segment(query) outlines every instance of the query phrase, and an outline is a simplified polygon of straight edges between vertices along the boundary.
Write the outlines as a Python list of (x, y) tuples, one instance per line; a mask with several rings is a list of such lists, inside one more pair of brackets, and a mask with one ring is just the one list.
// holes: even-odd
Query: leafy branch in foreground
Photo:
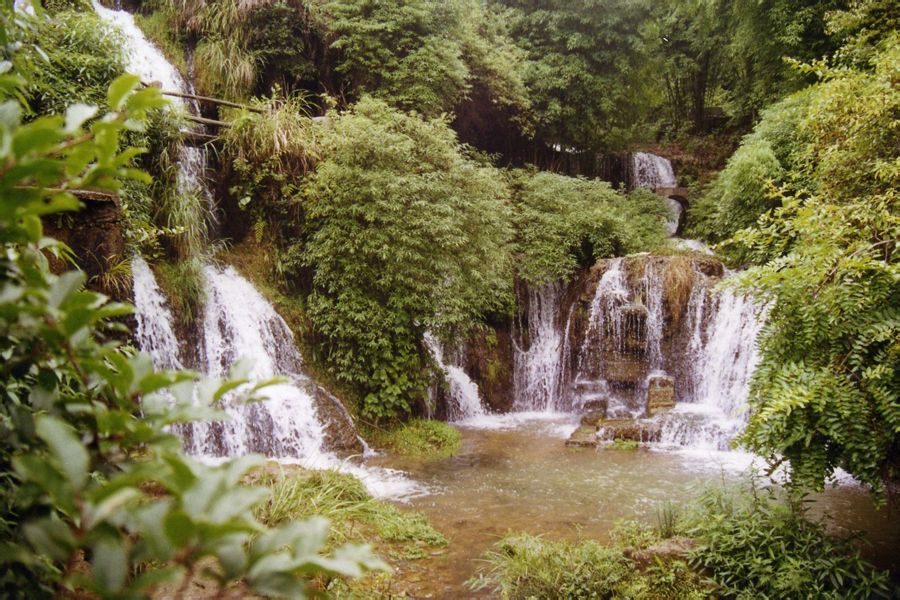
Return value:
[(184, 456), (179, 439), (168, 432), (170, 426), (190, 420), (223, 418), (213, 407), (227, 392), (252, 397), (258, 388), (241, 379), (225, 381), (201, 378), (191, 373), (156, 372), (148, 356), (127, 351), (108, 335), (122, 327), (113, 321), (132, 310), (83, 288), (84, 273), (50, 274), (46, 253), (64, 253), (64, 246), (43, 236), (41, 215), (78, 208), (78, 201), (66, 191), (76, 188), (117, 190), (122, 179), (148, 177), (128, 165), (141, 149), (120, 150), (120, 133), (141, 128), (147, 111), (164, 105), (157, 89), (135, 90), (139, 78), (126, 74), (110, 84), (107, 100), (112, 111), (99, 117), (97, 108), (75, 104), (62, 116), (45, 116), (23, 125), (20, 102), (6, 98), (23, 82), (9, 75), (0, 82), (0, 243), (5, 251), (0, 259), (0, 395), (0, 562), (3, 566), (0, 594), (6, 597), (57, 597), (85, 592), (101, 597), (145, 597), (161, 584), (174, 585), (179, 598), (199, 575), (217, 584), (220, 598), (244, 586), (256, 594), (303, 597), (313, 577), (354, 576), (387, 566), (365, 546), (345, 546), (323, 556), (328, 524), (320, 517), (269, 529), (254, 519), (253, 508), (267, 496), (266, 490), (241, 485), (241, 478), (263, 459), (248, 456), (211, 468)]

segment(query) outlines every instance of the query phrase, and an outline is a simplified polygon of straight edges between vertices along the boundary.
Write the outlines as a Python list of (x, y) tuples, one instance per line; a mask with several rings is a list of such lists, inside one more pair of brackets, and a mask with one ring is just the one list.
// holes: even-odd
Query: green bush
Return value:
[(112, 80), (124, 72), (123, 44), (119, 33), (102, 20), (91, 10), (76, 12), (62, 12), (49, 19), (39, 19), (29, 39), (46, 55), (46, 59), (37, 55), (32, 61), (34, 69), (29, 78), (27, 93), (31, 109), (37, 114), (61, 114), (72, 103), (102, 104), (105, 99), (106, 91)]
[(613, 190), (608, 183), (602, 181), (568, 177), (547, 172), (514, 171), (511, 176), (513, 188), (514, 223), (516, 231), (517, 270), (520, 277), (534, 285), (567, 278), (579, 267), (592, 266), (597, 259), (652, 249), (665, 238), (664, 222), (668, 209), (659, 197), (642, 191), (626, 196)]
[(607, 546), (594, 541), (570, 542), (555, 542), (526, 534), (506, 535), (486, 556), (487, 566), (468, 584), (476, 590), (491, 589), (505, 600), (523, 600), (535, 598), (564, 598), (574, 600), (613, 599), (656, 600), (699, 600), (709, 597), (709, 590), (684, 562), (679, 560), (659, 561), (641, 570), (625, 553), (626, 548), (615, 545)]
[(742, 440), (751, 450), (769, 457), (772, 462), (789, 461), (793, 481), (798, 485), (818, 488), (839, 466), (878, 491), (884, 478), (896, 477), (900, 443), (900, 327), (897, 241), (900, 222), (897, 194), (900, 182), (895, 153), (900, 141), (896, 124), (900, 94), (893, 82), (900, 53), (900, 42), (881, 53), (874, 72), (841, 69), (828, 72), (828, 79), (810, 88), (808, 109), (797, 130), (798, 139), (806, 140), (787, 179), (811, 182), (804, 191), (788, 184), (778, 190), (782, 207), (736, 237), (732, 244), (759, 265), (740, 277), (740, 288), (768, 304), (767, 323), (760, 340), (760, 363), (753, 378), (749, 399), (751, 415)]
[(321, 353), (334, 376), (359, 388), (364, 399), (363, 414), (376, 418), (407, 414), (413, 402), (425, 396), (429, 359), (421, 344), (425, 330), (439, 335), (469, 327), (480, 315), (507, 307), (511, 297), (510, 236), (508, 212), (505, 201), (509, 191), (496, 169), (468, 158), (444, 120), (429, 121), (391, 109), (381, 101), (366, 99), (344, 114), (331, 113), (318, 134), (321, 160), (303, 190), (306, 239), (297, 240), (287, 253), (300, 258), (292, 274), (301, 277), (303, 267), (313, 270), (312, 291), (308, 298), (308, 312), (318, 335), (322, 336)]
[(826, 598), (841, 599), (890, 597), (890, 583), (886, 573), (878, 572), (859, 556), (859, 552), (850, 542), (828, 536), (824, 525), (806, 518), (800, 503), (784, 503), (775, 498), (775, 491), (750, 489), (741, 493), (728, 492), (718, 488), (711, 488), (702, 495), (691, 519), (688, 534), (695, 538), (699, 545), (691, 554), (691, 563), (709, 576), (717, 584), (716, 593), (723, 598)]

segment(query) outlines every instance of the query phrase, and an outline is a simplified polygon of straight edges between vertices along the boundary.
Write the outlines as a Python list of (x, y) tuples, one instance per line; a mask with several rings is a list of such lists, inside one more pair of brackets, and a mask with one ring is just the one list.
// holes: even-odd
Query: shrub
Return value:
[(897, 234), (900, 222), (896, 190), (900, 184), (895, 151), (900, 143), (896, 122), (900, 93), (893, 84), (900, 43), (881, 53), (872, 73), (845, 69), (828, 72), (829, 79), (810, 88), (808, 109), (798, 128), (797, 137), (806, 141), (788, 177), (811, 182), (805, 193), (788, 184), (778, 190), (783, 206), (751, 228), (738, 234), (733, 244), (759, 265), (740, 277), (740, 287), (768, 305), (767, 322), (760, 340), (760, 363), (753, 378), (749, 398), (751, 413), (742, 441), (753, 451), (768, 456), (773, 463), (788, 461), (794, 484), (818, 488), (839, 466), (878, 491), (884, 477), (895, 477), (900, 445), (900, 372), (897, 368), (900, 336)]
[[(178, 438), (167, 432), (173, 425), (191, 420), (223, 418), (209, 406), (247, 380), (206, 380), (189, 373), (155, 372), (149, 356), (122, 349), (109, 335), (118, 330), (110, 320), (130, 313), (130, 307), (107, 303), (105, 296), (83, 290), (84, 273), (50, 274), (45, 253), (62, 254), (63, 246), (42, 237), (41, 215), (79, 208), (75, 198), (62, 190), (81, 188), (117, 190), (119, 178), (147, 178), (129, 165), (137, 149), (119, 150), (120, 134), (127, 127), (138, 128), (149, 110), (160, 108), (164, 102), (155, 88), (136, 92), (137, 76), (121, 76), (110, 85), (107, 95), (110, 112), (96, 119), (97, 108), (74, 104), (64, 116), (42, 117), (23, 125), (18, 101), (6, 99), (21, 86), (15, 74), (0, 77), (0, 136), (9, 142), (0, 147), (0, 243), (6, 249), (0, 263), (0, 352), (5, 360), (0, 381), (0, 479), (4, 483), (0, 499), (0, 596), (54, 597), (84, 595), (104, 598), (145, 597), (154, 586), (169, 581), (186, 588), (201, 569), (221, 593), (239, 579), (256, 594), (302, 596), (311, 574), (356, 575), (386, 566), (364, 547), (345, 546), (325, 560), (322, 553), (328, 522), (321, 518), (270, 529), (255, 520), (250, 509), (265, 497), (265, 490), (239, 485), (243, 474), (262, 459), (246, 456), (212, 469), (184, 456)], [(0, 34), (7, 39), (9, 6), (3, 5)], [(252, 396), (259, 386), (241, 391), (238, 396)]]
[(859, 598), (890, 597), (890, 584), (887, 575), (877, 571), (859, 556), (858, 550), (848, 541), (827, 536), (824, 524), (811, 521), (804, 516), (800, 503), (784, 503), (776, 499), (774, 491), (750, 489), (737, 493), (728, 492), (718, 488), (710, 488), (701, 497), (687, 532), (700, 543), (692, 553), (691, 563), (705, 572), (717, 585), (717, 593), (724, 598), (782, 598), (805, 597), (844, 599)]
[(322, 339), (321, 354), (336, 377), (359, 388), (364, 399), (363, 414), (376, 418), (405, 414), (427, 389), (427, 356), (422, 345), (424, 331), (440, 334), (469, 327), (482, 314), (509, 306), (511, 285), (508, 214), (504, 201), (509, 191), (495, 169), (468, 158), (445, 122), (403, 114), (376, 100), (368, 98), (344, 114), (331, 113), (320, 129), (320, 161), (303, 192), (306, 240), (297, 240), (287, 253), (301, 258), (292, 275), (301, 276), (303, 267), (313, 270), (312, 291), (308, 299), (309, 316)]
[(531, 284), (538, 285), (571, 276), (578, 267), (592, 266), (597, 259), (651, 249), (665, 238), (664, 221), (668, 212), (662, 200), (653, 194), (639, 192), (626, 196), (614, 191), (606, 182), (564, 176), (546, 172), (514, 171), (511, 177), (513, 188), (514, 221), (516, 232), (517, 268), (519, 276)]
[(62, 12), (49, 19), (40, 19), (30, 38), (46, 56), (46, 60), (37, 55), (32, 62), (34, 70), (30, 75), (27, 93), (31, 109), (37, 114), (61, 114), (72, 103), (101, 104), (105, 101), (106, 91), (112, 80), (124, 72), (124, 60), (119, 33), (98, 17), (92, 10), (77, 12)]

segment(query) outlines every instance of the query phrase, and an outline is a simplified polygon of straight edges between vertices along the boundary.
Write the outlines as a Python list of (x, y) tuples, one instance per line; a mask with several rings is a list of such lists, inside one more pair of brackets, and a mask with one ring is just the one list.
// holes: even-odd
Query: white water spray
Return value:
[(487, 414), (482, 403), (477, 385), (465, 372), (460, 366), (447, 362), (439, 342), (431, 333), (426, 333), (424, 337), (427, 346), (432, 353), (446, 375), (452, 404), (448, 408), (448, 421), (461, 421), (481, 417)]
[(515, 409), (529, 411), (557, 411), (563, 409), (566, 389), (567, 360), (565, 339), (568, 333), (569, 323), (561, 330), (557, 325), (564, 288), (559, 282), (528, 289), (528, 344), (516, 343), (514, 355), (514, 377), (513, 384)]

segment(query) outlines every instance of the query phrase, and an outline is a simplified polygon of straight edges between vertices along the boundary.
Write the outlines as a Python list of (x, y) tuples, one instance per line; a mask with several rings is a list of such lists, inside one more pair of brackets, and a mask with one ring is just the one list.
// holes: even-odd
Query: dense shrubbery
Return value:
[(614, 190), (606, 182), (533, 171), (516, 171), (511, 174), (513, 189), (513, 219), (516, 229), (517, 275), (528, 282), (537, 285), (570, 277), (578, 267), (590, 267), (597, 259), (653, 249), (666, 237), (663, 224), (667, 216), (667, 209), (659, 197), (641, 190), (627, 196)]
[(891, 584), (886, 574), (877, 571), (859, 555), (851, 540), (829, 537), (823, 523), (811, 521), (804, 514), (800, 503), (786, 504), (778, 500), (772, 490), (748, 489), (741, 495), (712, 487), (703, 494), (686, 524), (687, 533), (697, 540), (698, 546), (691, 552), (691, 564), (705, 573), (715, 582), (717, 595), (726, 598), (797, 598), (801, 597), (838, 599), (890, 597)]
[(232, 127), (225, 135), (226, 149), (238, 179), (232, 191), (280, 249), (276, 268), (285, 283), (307, 295), (306, 309), (320, 340), (317, 351), (335, 378), (356, 387), (369, 417), (395, 416), (408, 413), (423, 396), (430, 379), (430, 360), (421, 340), (425, 330), (446, 337), (462, 333), (487, 314), (509, 312), (514, 274), (534, 284), (564, 278), (599, 258), (653, 248), (664, 236), (665, 206), (656, 195), (640, 192), (627, 196), (613, 190), (607, 183), (531, 171), (514, 171), (507, 176), (459, 144), (447, 123), (401, 112), (376, 99), (364, 99), (349, 112), (333, 112), (318, 123), (302, 115), (299, 102), (272, 100), (256, 104), (263, 113), (239, 112), (232, 120)]
[(423, 395), (428, 382), (421, 336), (428, 330), (441, 334), (465, 327), (485, 312), (503, 309), (510, 301), (509, 221), (504, 201), (509, 191), (496, 170), (467, 157), (444, 121), (427, 121), (392, 110), (382, 102), (370, 99), (360, 102), (350, 113), (332, 114), (321, 130), (319, 145), (321, 161), (303, 189), (303, 202), (309, 237), (286, 251), (298, 257), (298, 265), (313, 268), (312, 290), (308, 300), (309, 315), (323, 339), (322, 351), (338, 377), (362, 388), (365, 412), (374, 418), (409, 412), (412, 402)]
[(30, 106), (36, 114), (61, 113), (71, 104), (77, 102), (96, 104), (103, 102), (107, 88), (112, 80), (123, 73), (124, 65), (119, 34), (91, 11), (64, 11), (49, 19), (38, 19), (29, 41), (39, 44), (47, 59), (38, 52), (31, 58), (33, 73), (26, 91)]
[(777, 189), (779, 209), (762, 217), (755, 227), (738, 233), (728, 249), (762, 266), (751, 269), (741, 280), (743, 288), (769, 304), (768, 322), (761, 339), (761, 363), (754, 378), (750, 398), (752, 413), (743, 441), (756, 452), (789, 460), (795, 483), (818, 486), (839, 466), (875, 488), (896, 463), (900, 444), (900, 375), (898, 371), (900, 344), (898, 266), (896, 247), (900, 225), (896, 154), (899, 141), (896, 122), (900, 96), (894, 82), (899, 49), (895, 38), (878, 53), (874, 71), (842, 70), (826, 71), (826, 80), (809, 89), (805, 112), (798, 123), (794, 146), (782, 186)]
[[(3, 354), (0, 463), (3, 485), (0, 521), (0, 560), (5, 568), (0, 588), (9, 597), (53, 597), (84, 592), (99, 597), (144, 597), (155, 585), (171, 581), (184, 588), (197, 573), (201, 560), (208, 577), (222, 589), (239, 579), (257, 593), (268, 595), (301, 594), (312, 573), (359, 575), (365, 569), (385, 566), (362, 547), (344, 547), (327, 560), (319, 554), (325, 542), (327, 521), (316, 520), (269, 529), (257, 522), (250, 509), (265, 498), (265, 491), (240, 485), (241, 476), (260, 459), (248, 456), (211, 469), (183, 456), (179, 439), (166, 430), (176, 422), (221, 416), (209, 406), (243, 381), (198, 380), (194, 374), (155, 372), (149, 357), (123, 349), (109, 337), (117, 329), (110, 320), (130, 312), (127, 306), (107, 304), (105, 297), (82, 289), (84, 273), (50, 274), (45, 253), (61, 254), (66, 248), (42, 236), (41, 215), (78, 208), (78, 202), (64, 190), (82, 187), (117, 190), (119, 178), (147, 178), (129, 166), (138, 149), (118, 150), (123, 129), (139, 129), (148, 111), (164, 104), (156, 89), (133, 93), (138, 78), (127, 75), (114, 81), (107, 92), (111, 112), (96, 120), (97, 109), (83, 104), (73, 105), (64, 116), (41, 117), (23, 126), (18, 101), (6, 99), (0, 107), (0, 136), (8, 142), (2, 145), (0, 240), (4, 247), (0, 324)], [(19, 87), (18, 77), (0, 76), (0, 89), (6, 98)]]

